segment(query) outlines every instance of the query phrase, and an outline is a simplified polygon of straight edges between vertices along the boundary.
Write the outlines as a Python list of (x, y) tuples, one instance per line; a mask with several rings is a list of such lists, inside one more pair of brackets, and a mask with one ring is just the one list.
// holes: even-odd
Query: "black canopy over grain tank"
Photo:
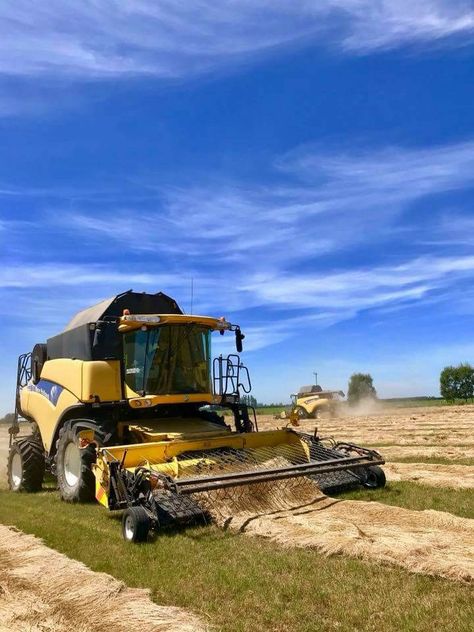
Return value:
[(131, 290), (105, 300), (76, 314), (68, 324), (63, 332), (47, 340), (45, 359), (72, 358), (87, 361), (121, 359), (121, 341), (117, 326), (117, 320), (126, 309), (133, 314), (183, 314), (175, 300), (161, 292), (155, 294), (139, 293)]

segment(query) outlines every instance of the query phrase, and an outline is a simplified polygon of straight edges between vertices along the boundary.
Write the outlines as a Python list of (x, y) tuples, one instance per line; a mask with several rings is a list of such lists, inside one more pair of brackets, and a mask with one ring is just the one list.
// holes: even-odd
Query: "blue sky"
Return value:
[[(190, 283), (194, 278), (194, 312), (224, 316), (241, 324), (247, 336), (244, 358), (252, 373), (255, 395), (262, 401), (282, 401), (317, 371), (323, 386), (344, 389), (352, 371), (370, 371), (381, 396), (438, 394), (438, 374), (445, 364), (474, 360), (473, 328), (474, 302), (474, 10), (471, 2), (441, 0), (399, 1), (342, 0), (257, 2), (252, 0), (214, 2), (50, 0), (47, 4), (18, 0), (0, 3), (0, 297), (3, 313), (0, 370), (0, 414), (12, 409), (16, 356), (61, 329), (75, 311), (124, 289), (163, 291), (175, 297), (186, 312), (190, 307)], [(230, 338), (222, 345), (219, 337), (214, 351), (230, 351)]]

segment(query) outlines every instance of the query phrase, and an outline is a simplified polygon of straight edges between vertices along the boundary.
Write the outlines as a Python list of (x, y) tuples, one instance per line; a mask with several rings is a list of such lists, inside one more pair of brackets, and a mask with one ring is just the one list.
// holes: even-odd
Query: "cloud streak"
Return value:
[[(290, 337), (299, 326), (325, 327), (358, 315), (362, 310), (385, 311), (433, 303), (449, 306), (451, 296), (474, 278), (474, 254), (468, 247), (454, 257), (427, 245), (425, 254), (420, 253), (418, 236), (421, 228), (426, 241), (436, 238), (447, 220), (445, 208), (437, 197), (453, 191), (465, 194), (473, 187), (474, 142), (427, 148), (382, 148), (361, 152), (325, 152), (307, 145), (278, 158), (270, 181), (253, 186), (214, 182), (205, 187), (159, 188), (151, 181), (135, 200), (129, 194), (127, 210), (117, 211), (113, 191), (95, 201), (92, 211), (84, 198), (82, 211), (51, 208), (51, 198), (33, 239), (52, 238), (66, 245), (58, 262), (37, 261), (35, 266), (9, 262), (0, 270), (0, 288), (6, 304), (15, 304), (21, 313), (21, 298), (34, 293), (40, 313), (50, 313), (49, 300), (60, 302), (65, 291), (80, 295), (83, 305), (126, 288), (162, 290), (176, 297), (188, 310), (190, 280), (194, 277), (196, 290), (194, 312), (235, 314), (239, 319), (242, 313), (255, 334), (254, 348)], [(5, 221), (1, 233), (4, 242), (17, 253), (29, 251), (28, 230), (15, 230), (15, 223)], [(87, 263), (72, 263), (67, 254), (78, 241), (85, 247)], [(430, 222), (421, 224), (411, 216), (419, 203), (430, 204)], [(364, 260), (366, 248), (378, 248), (375, 263)], [(468, 311), (468, 295), (464, 292), (464, 311)], [(114, 221), (103, 220), (113, 212)], [(117, 259), (117, 245), (123, 255)]]
[[(474, 141), (426, 149), (391, 147), (362, 152), (325, 152), (307, 145), (275, 161), (277, 184), (264, 183), (251, 187), (239, 183), (222, 185), (218, 180), (205, 187), (160, 189), (157, 194), (154, 210), (141, 210), (140, 203), (122, 212), (114, 210), (115, 222), (100, 219), (101, 214), (84, 211), (55, 213), (62, 218), (62, 229), (82, 232), (91, 239), (122, 244), (137, 252), (155, 252), (171, 256), (179, 254), (181, 265), (184, 261), (190, 266), (202, 260), (202, 252), (211, 254), (222, 261), (245, 266), (251, 251), (252, 265), (257, 262), (265, 269), (287, 267), (291, 264), (367, 244), (392, 240), (396, 231), (408, 240), (414, 229), (412, 224), (400, 222), (421, 201), (435, 201), (437, 196), (447, 192), (466, 191), (474, 187)], [(137, 225), (152, 227), (133, 239)], [(425, 226), (424, 235), (430, 234), (430, 226)], [(183, 235), (187, 245), (183, 250)]]
[(2, 3), (0, 10), (0, 73), (11, 76), (27, 77), (36, 76), (94, 78), (141, 75), (150, 75), (162, 78), (182, 77), (240, 62), (282, 47), (294, 46), (323, 45), (340, 51), (362, 53), (414, 43), (427, 43), (456, 38), (461, 43), (474, 32), (474, 14), (471, 3), (463, 0), (423, 0), (419, 2), (379, 0), (322, 0), (318, 2), (303, 0), (252, 0), (212, 2), (208, 0), (193, 2), (185, 0), (137, 0), (109, 0), (95, 1), (51, 0), (46, 3), (18, 0)]
[(271, 275), (255, 274), (241, 289), (252, 294), (266, 304), (285, 306), (296, 308), (314, 308), (326, 310), (348, 309), (356, 311), (387, 305), (418, 301), (433, 291), (446, 288), (462, 279), (471, 279), (474, 275), (474, 256), (450, 258), (420, 258), (406, 262), (397, 266), (380, 266), (369, 269), (355, 269), (348, 271), (329, 273)]

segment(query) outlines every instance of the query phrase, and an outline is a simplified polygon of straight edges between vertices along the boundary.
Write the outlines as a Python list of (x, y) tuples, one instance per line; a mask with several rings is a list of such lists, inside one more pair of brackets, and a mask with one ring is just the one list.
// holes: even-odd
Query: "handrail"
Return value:
[[(241, 363), (239, 355), (231, 354), (226, 357), (221, 356), (214, 358), (213, 365), (213, 377), (214, 393), (221, 396), (227, 395), (240, 397), (240, 389), (245, 393), (250, 393), (251, 389), (251, 381), (249, 372), (247, 367)], [(245, 377), (242, 379), (242, 375)]]
[(32, 375), (31, 364), (31, 359), (32, 353), (28, 352), (19, 356), (17, 366), (17, 379), (15, 397), (15, 401), (14, 418), (12, 424), (9, 429), (9, 446), (11, 446), (14, 437), (19, 433), (19, 419), (22, 415), (20, 404), (20, 390), (25, 387), (31, 379)]

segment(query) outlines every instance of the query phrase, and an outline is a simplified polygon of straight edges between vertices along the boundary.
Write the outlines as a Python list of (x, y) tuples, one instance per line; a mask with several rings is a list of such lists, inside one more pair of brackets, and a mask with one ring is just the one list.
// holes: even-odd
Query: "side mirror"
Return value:
[(34, 346), (31, 356), (31, 377), (34, 384), (37, 384), (40, 380), (43, 366), (47, 360), (47, 348), (46, 344), (39, 343)]
[(93, 346), (94, 348), (100, 346), (100, 345), (102, 341), (102, 331), (100, 327), (97, 327), (95, 330), (93, 340)]
[(32, 364), (32, 380), (34, 384), (37, 384), (40, 380), (41, 370), (41, 366), (40, 368), (38, 358), (34, 358)]
[(245, 337), (245, 335), (241, 332), (240, 328), (236, 328), (235, 333), (235, 335), (236, 349), (239, 353), (243, 351), (243, 346), (242, 342)]

